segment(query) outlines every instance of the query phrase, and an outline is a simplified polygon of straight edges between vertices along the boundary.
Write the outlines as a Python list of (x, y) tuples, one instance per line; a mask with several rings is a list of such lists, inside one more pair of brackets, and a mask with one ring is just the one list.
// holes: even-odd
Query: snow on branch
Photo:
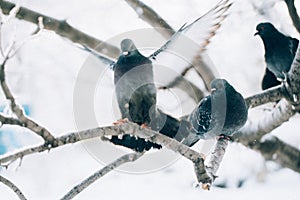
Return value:
[(281, 95), (284, 95), (285, 98), (281, 100), (271, 112), (266, 112), (262, 119), (249, 119), (245, 126), (238, 132), (233, 137), (234, 140), (260, 152), (266, 159), (275, 161), (283, 166), (294, 170), (298, 172), (300, 171), (300, 162), (298, 157), (300, 153), (299, 149), (295, 148), (288, 144), (273, 136), (268, 135), (271, 131), (280, 126), (285, 122), (289, 120), (299, 109), (300, 101), (299, 97), (300, 95), (300, 50), (299, 45), (290, 70), (287, 75), (287, 79), (282, 86), (267, 91), (274, 95), (274, 101), (278, 96), (276, 91), (281, 91)]
[(100, 127), (83, 131), (76, 132), (64, 135), (55, 139), (54, 141), (57, 145), (50, 148), (43, 145), (26, 149), (17, 153), (5, 156), (0, 159), (0, 165), (8, 165), (15, 160), (20, 159), (27, 155), (51, 149), (68, 144), (74, 143), (88, 139), (98, 137), (103, 138), (104, 136), (119, 135), (128, 134), (135, 135), (141, 138), (146, 138), (150, 141), (161, 145), (177, 153), (179, 153), (183, 156), (192, 161), (195, 165), (199, 165), (201, 169), (198, 173), (197, 177), (200, 177), (199, 182), (206, 183), (208, 182), (211, 183), (213, 179), (213, 176), (207, 173), (204, 166), (204, 155), (197, 152), (191, 149), (187, 146), (173, 139), (147, 128), (143, 128), (136, 124), (131, 122), (126, 122), (126, 123), (114, 126)]
[(65, 196), (60, 199), (62, 200), (69, 200), (73, 198), (85, 189), (90, 185), (105, 175), (123, 164), (130, 162), (134, 162), (135, 161), (143, 155), (142, 153), (129, 153), (131, 154), (126, 154), (120, 157), (111, 163), (107, 165), (103, 168), (99, 170), (71, 189)]
[(0, 182), (1, 182), (5, 185), (7, 186), (14, 191), (17, 196), (18, 196), (20, 200), (26, 200), (26, 198), (19, 188), (12, 182), (9, 180), (0, 175)]

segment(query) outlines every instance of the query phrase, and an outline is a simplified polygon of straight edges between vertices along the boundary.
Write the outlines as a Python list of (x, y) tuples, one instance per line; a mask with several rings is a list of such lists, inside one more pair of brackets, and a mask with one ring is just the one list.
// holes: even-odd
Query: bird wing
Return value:
[(189, 134), (183, 139), (182, 143), (189, 146), (193, 146), (199, 139), (203, 139), (205, 138), (204, 134), (208, 132), (210, 128), (210, 124), (212, 120), (211, 111), (211, 97), (209, 96), (202, 99), (197, 106), (188, 117), (188, 121), (190, 122), (191, 126), (191, 130)]
[(90, 53), (96, 57), (102, 62), (104, 63), (102, 64), (109, 65), (112, 70), (114, 69), (115, 61), (114, 61), (111, 59), (107, 57), (102, 55), (96, 51), (90, 48), (85, 45), (80, 45), (80, 46), (78, 45), (79, 48)]
[(289, 43), (289, 47), (291, 55), (293, 55), (294, 58), (298, 47), (299, 42), (298, 39), (292, 38), (290, 38)]
[[(211, 39), (216, 33), (216, 31), (221, 27), (221, 22), (225, 19), (227, 15), (227, 11), (231, 5), (230, 0), (221, 0), (218, 4), (206, 13), (191, 23), (189, 24), (185, 24), (159, 49), (148, 57), (153, 60), (155, 65), (171, 67), (177, 73), (181, 73), (186, 67), (190, 65), (192, 60), (197, 56), (199, 56), (205, 50)], [(175, 78), (168, 74), (169, 79)]]

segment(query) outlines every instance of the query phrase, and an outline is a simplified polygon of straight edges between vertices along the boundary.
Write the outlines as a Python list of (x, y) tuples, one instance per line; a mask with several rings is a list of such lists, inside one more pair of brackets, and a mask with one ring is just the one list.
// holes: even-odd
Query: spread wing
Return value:
[(77, 46), (81, 49), (90, 53), (99, 59), (103, 64), (108, 65), (109, 65), (112, 70), (114, 69), (115, 62), (111, 59), (107, 58), (109, 57), (104, 56), (92, 49), (84, 45), (79, 45), (81, 46)]
[[(222, 21), (226, 18), (228, 9), (231, 5), (230, 0), (221, 0), (219, 3), (205, 14), (189, 24), (184, 24), (163, 46), (148, 57), (153, 60), (154, 60), (154, 64), (158, 66), (165, 66), (171, 68), (177, 72), (177, 73), (181, 73), (186, 67), (190, 65), (191, 61), (197, 56), (201, 55), (205, 50), (211, 39), (216, 33), (216, 31), (220, 28)], [(167, 83), (175, 77), (168, 74), (166, 82)]]

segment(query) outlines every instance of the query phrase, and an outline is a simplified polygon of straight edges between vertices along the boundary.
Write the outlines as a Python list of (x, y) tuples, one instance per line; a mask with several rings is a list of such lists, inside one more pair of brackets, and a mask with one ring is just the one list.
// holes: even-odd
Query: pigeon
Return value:
[[(261, 23), (256, 26), (257, 32), (254, 34), (260, 36), (263, 42), (265, 51), (265, 59), (267, 66), (268, 70), (273, 73), (278, 80), (282, 81), (286, 80), (286, 74), (290, 69), (292, 63), (295, 56), (299, 41), (296, 39), (285, 35), (280, 32), (269, 22)], [(264, 83), (264, 87), (268, 85), (274, 85), (266, 82), (276, 82), (268, 75), (264, 75), (270, 77), (267, 80), (263, 79)]]
[[(177, 132), (181, 128), (176, 125), (176, 127), (167, 127), (177, 123), (174, 118), (159, 111), (156, 106), (156, 87), (154, 83), (153, 70), (153, 62), (157, 65), (167, 65), (173, 69), (184, 70), (190, 63), (182, 62), (182, 58), (190, 61), (203, 52), (227, 15), (227, 11), (231, 5), (230, 0), (221, 0), (219, 3), (205, 14), (189, 24), (185, 24), (168, 40), (158, 49), (148, 56), (142, 55), (137, 48), (132, 40), (127, 38), (121, 41), (121, 53), (117, 60), (109, 62), (109, 59), (92, 50), (87, 50), (104, 62), (109, 65), (114, 72), (114, 79), (115, 91), (118, 104), (122, 117), (141, 125), (145, 125), (168, 136), (175, 137)], [(135, 140), (126, 136), (120, 139), (116, 136), (112, 136), (114, 142), (122, 145), (122, 139), (124, 145), (135, 150), (142, 151), (149, 148), (151, 145), (145, 143), (145, 147)], [(186, 41), (192, 41), (198, 44), (191, 46)], [(168, 75), (163, 78), (166, 80), (174, 78)], [(131, 142), (134, 142), (140, 147), (134, 148)], [(162, 124), (157, 120), (165, 119), (164, 124)], [(169, 52), (177, 52), (180, 56)]]
[(183, 140), (183, 144), (190, 146), (194, 145), (199, 139), (211, 139), (216, 138), (221, 139), (228, 139), (246, 123), (248, 115), (248, 108), (246, 103), (242, 95), (238, 92), (224, 79), (214, 79), (211, 83), (211, 94), (201, 100), (196, 108), (192, 112), (189, 116), (188, 120), (191, 124), (190, 134)]
[(122, 52), (114, 66), (114, 77), (115, 91), (120, 111), (121, 111), (122, 118), (127, 118), (132, 121), (140, 125), (144, 124), (149, 125), (151, 121), (151, 114), (155, 113), (156, 107), (156, 87), (154, 83), (153, 68), (151, 60), (140, 53), (134, 44), (132, 40), (128, 39), (124, 39), (121, 43), (121, 50)]

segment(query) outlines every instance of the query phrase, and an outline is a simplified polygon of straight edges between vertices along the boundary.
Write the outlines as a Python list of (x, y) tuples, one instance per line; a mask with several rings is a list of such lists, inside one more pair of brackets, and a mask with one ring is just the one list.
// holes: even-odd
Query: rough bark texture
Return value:
[(1, 182), (5, 185), (7, 186), (14, 191), (17, 196), (18, 196), (20, 200), (27, 200), (23, 193), (21, 191), (14, 183), (7, 179), (2, 176), (0, 176), (0, 182)]

